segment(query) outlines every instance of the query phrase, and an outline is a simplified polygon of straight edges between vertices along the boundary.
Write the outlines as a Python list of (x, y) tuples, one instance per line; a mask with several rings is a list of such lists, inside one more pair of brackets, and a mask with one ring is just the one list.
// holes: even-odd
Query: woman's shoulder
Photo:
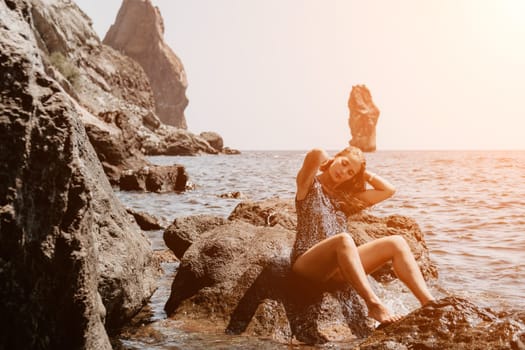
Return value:
[(295, 199), (296, 202), (303, 202), (308, 196), (312, 191), (312, 189), (318, 188), (321, 185), (317, 176), (314, 176), (310, 184), (304, 189), (300, 190), (298, 189)]

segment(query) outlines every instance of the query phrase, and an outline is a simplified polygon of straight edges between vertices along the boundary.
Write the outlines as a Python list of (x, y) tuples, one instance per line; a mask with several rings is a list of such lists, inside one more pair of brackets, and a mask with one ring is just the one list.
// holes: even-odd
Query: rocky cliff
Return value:
[(352, 87), (348, 102), (349, 112), (349, 117), (348, 121), (352, 137), (350, 141), (350, 145), (355, 146), (366, 152), (372, 152), (376, 150), (376, 126), (380, 112), (372, 100), (371, 94), (368, 88), (364, 85), (357, 85)]
[[(133, 59), (106, 45), (102, 44), (92, 28), (91, 21), (73, 2), (64, 0), (29, 0), (34, 33), (43, 62), (46, 73), (60, 84), (64, 91), (73, 98), (77, 110), (108, 177), (113, 185), (119, 185), (122, 173), (137, 172), (147, 167), (153, 169), (145, 159), (145, 155), (195, 155), (201, 153), (215, 154), (221, 151), (213, 147), (202, 137), (185, 130), (164, 124), (156, 114), (156, 103), (149, 79), (140, 64)], [(172, 174), (176, 174), (178, 170), (174, 169)]]
[(155, 110), (162, 122), (183, 129), (187, 128), (184, 111), (188, 103), (185, 93), (187, 86), (186, 74), (181, 61), (163, 40), (164, 30), (163, 21), (159, 9), (153, 6), (150, 0), (124, 0), (118, 14), (115, 22), (110, 28), (104, 39), (104, 43), (124, 53), (139, 63), (147, 75), (153, 91), (156, 106)]
[(79, 23), (87, 20), (72, 3), (46, 1), (46, 5), (57, 4), (72, 15), (54, 19), (65, 25), (70, 21), (77, 24), (62, 33), (57, 27), (44, 27), (53, 17), (44, 5), (22, 0), (0, 0), (0, 7), (0, 147), (0, 300), (0, 349), (111, 349), (108, 334), (117, 329), (143, 306), (155, 289), (160, 266), (154, 260), (149, 242), (115, 196), (86, 133), (78, 104), (49, 73), (51, 69), (41, 45), (43, 36), (51, 49), (66, 55), (64, 49), (73, 38), (84, 39), (83, 45), (98, 47), (96, 37), (83, 33)]

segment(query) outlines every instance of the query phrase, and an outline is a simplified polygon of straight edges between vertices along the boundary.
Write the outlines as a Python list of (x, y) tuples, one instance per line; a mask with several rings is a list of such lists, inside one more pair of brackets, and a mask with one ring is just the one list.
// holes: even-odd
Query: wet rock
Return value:
[(385, 344), (389, 344), (388, 349), (500, 349), (520, 349), (520, 339), (523, 335), (525, 325), (518, 320), (508, 317), (499, 317), (491, 310), (483, 309), (464, 299), (456, 297), (447, 297), (412, 312), (400, 321), (377, 330), (363, 342), (359, 345), (358, 350), (386, 349)]
[(332, 286), (324, 289), (290, 273), (290, 250), (295, 236), (294, 232), (280, 227), (260, 227), (241, 221), (232, 221), (201, 234), (185, 253), (173, 283), (170, 297), (165, 307), (166, 313), (176, 320), (194, 319), (214, 323), (216, 331), (226, 331), (230, 333), (271, 337), (280, 341), (289, 341), (294, 337), (300, 341), (308, 343), (323, 343), (331, 340), (346, 341), (365, 336), (372, 331), (371, 323), (365, 321), (366, 309), (353, 289), (347, 286)]
[(134, 171), (127, 171), (122, 173), (119, 181), (120, 189), (130, 191), (144, 191), (160, 193), (178, 191), (185, 191), (188, 178), (184, 167), (180, 165), (166, 166), (162, 166), (150, 165)]
[(48, 76), (33, 31), (33, 6), (22, 0), (0, 1), (2, 20), (0, 28), (0, 82), (2, 116), (0, 120), (0, 299), (1, 349), (111, 349), (107, 334), (118, 328), (138, 311), (154, 291), (160, 270), (153, 260), (150, 244), (115, 196), (84, 130), (76, 104), (54, 80)]
[(244, 197), (242, 193), (238, 191), (232, 191), (234, 192), (229, 192), (221, 194), (218, 195), (219, 198), (234, 199), (240, 199)]
[(210, 230), (226, 223), (225, 219), (213, 216), (205, 215), (198, 215), (194, 216), (176, 218), (170, 226), (164, 231), (163, 236), (164, 241), (167, 247), (170, 248), (179, 259), (183, 256), (188, 247), (196, 241), (202, 233)]
[(127, 212), (132, 215), (139, 226), (142, 230), (158, 230), (164, 228), (163, 226), (158, 219), (148, 213), (137, 211), (131, 208), (126, 208)]
[[(290, 253), (295, 237), (296, 216), (293, 200), (284, 200), (276, 198), (258, 202), (241, 202), (232, 212), (227, 221), (215, 221), (210, 217), (191, 217), (184, 219), (192, 223), (190, 228), (180, 227), (176, 235), (190, 231), (202, 221), (201, 229), (183, 244), (177, 243), (172, 246), (183, 246), (186, 250), (175, 254), (182, 259), (179, 270), (173, 282), (171, 295), (165, 307), (167, 313), (176, 319), (212, 320), (216, 328), (236, 334), (246, 334), (268, 337), (285, 342), (295, 339), (306, 343), (317, 344), (332, 341), (342, 341), (349, 342), (361, 339), (373, 331), (372, 321), (366, 318), (366, 308), (353, 289), (347, 285), (326, 285), (314, 284), (290, 273)], [(355, 238), (361, 243), (384, 235), (402, 234), (408, 237), (417, 236), (420, 242), (424, 243), (421, 231), (413, 220), (403, 217), (378, 218), (365, 214), (353, 216), (348, 227), (357, 232)], [(377, 276), (381, 280), (388, 280), (389, 269)], [(428, 259), (427, 266), (433, 266), (427, 255), (420, 254), (419, 259)], [(205, 227), (208, 222), (213, 222), (212, 227)], [(432, 273), (425, 276), (431, 279)]]
[(372, 100), (371, 94), (368, 88), (364, 85), (357, 85), (352, 87), (348, 102), (349, 111), (350, 113), (348, 121), (352, 137), (350, 141), (350, 145), (355, 146), (366, 152), (372, 152), (376, 150), (376, 126), (380, 112)]

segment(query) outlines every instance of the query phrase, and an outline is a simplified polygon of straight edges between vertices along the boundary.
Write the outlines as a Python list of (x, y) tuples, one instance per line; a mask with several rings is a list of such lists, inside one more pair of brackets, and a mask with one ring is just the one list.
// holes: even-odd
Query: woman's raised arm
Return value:
[(326, 151), (316, 148), (308, 152), (305, 157), (302, 166), (297, 175), (296, 180), (297, 189), (296, 196), (296, 200), (302, 200), (306, 195), (321, 165), (324, 162), (330, 159)]
[(376, 204), (389, 198), (394, 195), (395, 191), (395, 187), (390, 182), (378, 175), (367, 170), (366, 170), (364, 174), (365, 180), (374, 188), (363, 191), (355, 195), (357, 198), (366, 202), (371, 206)]

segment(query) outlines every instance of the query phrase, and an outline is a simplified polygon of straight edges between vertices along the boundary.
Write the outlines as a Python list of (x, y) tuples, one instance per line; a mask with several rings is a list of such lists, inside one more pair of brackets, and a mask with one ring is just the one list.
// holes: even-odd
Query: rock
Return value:
[(278, 225), (289, 230), (295, 231), (297, 223), (294, 200), (284, 200), (277, 198), (256, 202), (250, 201), (243, 201), (236, 206), (228, 218), (230, 220), (241, 220), (257, 226), (274, 226)]
[(229, 148), (230, 147), (224, 147), (222, 151), (222, 153), (226, 154), (227, 155), (237, 155), (242, 153), (238, 150)]
[(234, 192), (230, 192), (219, 194), (218, 196), (219, 198), (232, 199), (239, 199), (244, 198), (244, 195), (239, 191), (232, 191)]
[[(149, 164), (139, 151), (140, 144), (134, 135), (132, 129), (127, 122), (127, 118), (125, 114), (120, 112), (107, 112), (100, 115), (101, 119), (112, 117), (112, 121), (106, 124), (85, 122), (85, 128), (90, 141), (96, 151), (98, 156), (111, 183), (115, 185), (119, 184), (123, 171), (142, 168)], [(114, 124), (116, 121), (120, 126)]]
[(380, 111), (375, 105), (372, 100), (371, 93), (365, 85), (357, 85), (352, 87), (348, 102), (348, 106), (350, 112), (348, 121), (352, 137), (350, 141), (350, 145), (355, 146), (366, 152), (372, 152), (376, 150), (376, 125), (379, 117)]
[(385, 349), (385, 344), (390, 344), (388, 349), (500, 349), (521, 349), (520, 344), (524, 326), (519, 320), (508, 317), (500, 317), (488, 309), (482, 309), (467, 300), (456, 297), (447, 297), (412, 312), (400, 321), (377, 330), (356, 348), (360, 350), (366, 350)]
[(200, 133), (200, 136), (209, 143), (211, 147), (212, 147), (219, 152), (223, 151), (224, 146), (222, 137), (218, 134), (214, 132), (211, 132), (207, 131), (209, 132), (204, 132)]
[(323, 343), (330, 340), (345, 341), (364, 336), (372, 331), (371, 322), (364, 322), (366, 309), (352, 288), (339, 286), (322, 289), (290, 273), (290, 250), (295, 236), (294, 232), (280, 227), (260, 227), (241, 221), (232, 221), (204, 233), (185, 252), (173, 283), (170, 297), (165, 307), (166, 313), (176, 320), (197, 320), (202, 323), (209, 324), (210, 330), (272, 338), (279, 341), (288, 342), (294, 337), (305, 343)]
[(75, 107), (79, 113), (106, 173), (112, 184), (117, 186), (122, 171), (139, 169), (150, 164), (145, 158), (145, 154), (195, 155), (201, 153), (217, 154), (217, 151), (198, 135), (163, 124), (155, 113), (156, 103), (149, 79), (141, 65), (131, 58), (101, 43), (91, 25), (91, 21), (73, 2), (62, 0), (31, 0), (31, 11), (34, 21), (34, 31), (47, 73), (61, 84), (62, 89), (76, 100)]
[(2, 327), (0, 338), (0, 349), (112, 349), (107, 332), (113, 332), (136, 313), (153, 293), (161, 269), (153, 260), (150, 244), (115, 196), (96, 155), (89, 142), (74, 102), (55, 81), (48, 76), (33, 31), (35, 7), (22, 0), (0, 1), (2, 20), (0, 29), (0, 83), (2, 116), (0, 120), (0, 275), (0, 323)]
[(163, 21), (159, 9), (153, 6), (150, 0), (124, 0), (114, 23), (110, 28), (103, 41), (106, 44), (124, 53), (138, 62), (142, 67), (147, 75), (153, 91), (156, 106), (155, 110), (160, 119), (166, 124), (185, 129), (187, 128), (184, 111), (188, 103), (185, 93), (187, 86), (186, 74), (181, 61), (163, 40), (164, 30)]
[[(276, 198), (258, 202), (241, 202), (232, 212), (227, 221), (207, 216), (185, 218), (171, 234), (172, 243), (168, 244), (165, 231), (165, 240), (168, 245), (181, 260), (181, 264), (173, 282), (171, 295), (165, 307), (166, 312), (176, 320), (194, 320), (207, 323), (213, 331), (226, 331), (231, 333), (269, 337), (282, 342), (289, 342), (295, 339), (312, 345), (333, 341), (353, 342), (369, 335), (373, 329), (371, 320), (366, 319), (366, 308), (354, 290), (347, 285), (330, 285), (322, 286), (306, 281), (291, 273), (290, 254), (295, 236), (296, 216), (293, 200), (284, 200)], [(413, 248), (422, 250), (426, 249), (421, 231), (413, 220), (399, 216), (379, 218), (366, 214), (352, 216), (349, 226), (350, 232), (355, 231), (354, 239), (360, 244), (380, 236), (400, 233), (409, 239), (414, 236)], [(418, 256), (422, 266), (433, 267), (427, 252)], [(388, 269), (376, 276), (379, 280), (389, 280), (391, 271)], [(190, 233), (179, 242), (173, 239), (182, 235)], [(433, 278), (434, 274), (428, 273), (424, 277)]]
[[(393, 215), (381, 218), (363, 212), (349, 217), (348, 230), (351, 234), (357, 246), (382, 237), (394, 235), (400, 235), (407, 241), (425, 279), (428, 280), (437, 279), (438, 273), (436, 265), (431, 261), (423, 234), (417, 222), (411, 218), (399, 215)], [(377, 281), (384, 282), (388, 282), (397, 278), (392, 268), (391, 264), (387, 264), (380, 269), (371, 274)]]
[(171, 225), (164, 231), (163, 236), (164, 241), (167, 247), (171, 249), (177, 258), (181, 259), (188, 247), (196, 240), (197, 240), (202, 233), (210, 230), (218, 226), (225, 224), (226, 220), (218, 217), (203, 215), (197, 215), (195, 216), (184, 217), (175, 219)]
[(185, 191), (188, 178), (184, 167), (180, 165), (166, 166), (162, 166), (150, 165), (137, 170), (123, 172), (119, 182), (121, 190), (132, 191), (146, 191), (160, 193), (176, 191)]
[(131, 208), (126, 208), (127, 212), (132, 215), (139, 226), (142, 230), (158, 230), (163, 228), (162, 224), (160, 223), (158, 219), (148, 213), (137, 211)]

